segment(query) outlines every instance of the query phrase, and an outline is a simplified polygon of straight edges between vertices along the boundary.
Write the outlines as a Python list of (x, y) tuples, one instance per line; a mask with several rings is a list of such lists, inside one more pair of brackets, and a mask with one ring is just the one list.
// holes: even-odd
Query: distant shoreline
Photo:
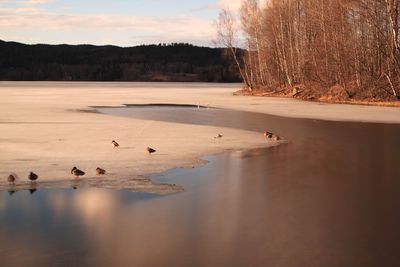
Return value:
[(1, 63), (0, 80), (9, 81), (124, 81), (138, 82), (140, 81), (157, 82), (240, 82), (241, 78), (231, 59), (226, 55), (224, 48), (201, 47), (185, 43), (178, 43), (151, 45), (145, 45), (129, 47), (82, 45), (55, 45), (39, 44), (31, 45), (15, 42), (7, 42), (0, 40), (0, 53)]

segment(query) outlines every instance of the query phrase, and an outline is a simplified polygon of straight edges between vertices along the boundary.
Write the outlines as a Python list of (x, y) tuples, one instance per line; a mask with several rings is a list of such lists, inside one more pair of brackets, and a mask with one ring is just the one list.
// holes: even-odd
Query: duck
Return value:
[(283, 140), (285, 139), (280, 136), (271, 132), (265, 131), (264, 134), (265, 138), (270, 140), (277, 141), (285, 141)]
[(28, 177), (31, 182), (35, 182), (38, 178), (38, 175), (32, 172), (30, 172), (28, 176)]
[(71, 171), (71, 174), (75, 175), (76, 178), (80, 178), (78, 177), (81, 176), (85, 175), (85, 172), (81, 170), (80, 171), (77, 167), (73, 167)]
[(17, 178), (16, 174), (13, 174), (13, 173), (9, 175), (7, 179), (10, 184), (14, 184)]
[(119, 145), (115, 140), (111, 140), (113, 141), (111, 142), (114, 149), (115, 148), (119, 147)]
[(273, 135), (273, 133), (268, 131), (265, 131), (264, 134), (265, 138), (272, 139)]
[(156, 150), (152, 148), (148, 147), (147, 146), (147, 150), (149, 154), (149, 155), (156, 152)]
[(274, 141), (279, 141), (283, 139), (279, 136), (277, 135), (274, 135), (273, 138)]
[(99, 167), (97, 167), (96, 170), (97, 175), (102, 175), (106, 174), (106, 170), (103, 169)]

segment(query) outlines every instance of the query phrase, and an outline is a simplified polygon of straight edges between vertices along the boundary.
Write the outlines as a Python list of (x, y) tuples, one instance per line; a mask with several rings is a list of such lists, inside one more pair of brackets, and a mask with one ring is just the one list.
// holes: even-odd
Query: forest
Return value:
[(150, 45), (145, 45), (125, 48), (114, 46), (70, 45), (47, 45), (43, 44), (29, 45), (13, 42), (0, 41), (0, 80), (23, 81), (34, 81), (38, 80), (47, 81), (142, 81), (183, 82), (241, 82), (241, 78), (234, 63), (226, 54), (226, 49), (220, 48), (199, 47), (188, 44), (181, 43)]
[[(283, 95), (312, 100), (353, 101), (397, 101), (400, 95), (399, 6), (400, 0), (270, 0), (263, 4), (256, 0), (243, 0), (239, 15), (223, 9), (216, 24), (218, 30), (217, 43), (229, 49), (243, 79), (246, 93), (265, 95)], [(244, 53), (236, 47), (244, 48)]]

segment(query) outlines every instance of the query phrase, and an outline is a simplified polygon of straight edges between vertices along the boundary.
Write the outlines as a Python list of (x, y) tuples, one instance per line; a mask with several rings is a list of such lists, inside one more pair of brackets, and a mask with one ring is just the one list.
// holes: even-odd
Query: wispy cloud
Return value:
[(243, 0), (219, 0), (215, 2), (210, 4), (201, 6), (193, 9), (190, 11), (194, 12), (198, 12), (208, 10), (218, 10), (227, 9), (231, 11), (235, 12), (239, 11), (242, 1)]
[(210, 24), (208, 20), (204, 20), (199, 18), (188, 16), (181, 16), (170, 18), (145, 17), (124, 15), (104, 14), (59, 14), (50, 12), (37, 8), (22, 8), (10, 9), (0, 8), (0, 27), (19, 28), (32, 28), (44, 27), (47, 29), (64, 29), (85, 28), (122, 30), (151, 31), (161, 32), (165, 30), (173, 32), (191, 33), (195, 35), (198, 30), (202, 30), (197, 27), (209, 29)]
[(235, 11), (239, 10), (242, 2), (242, 0), (219, 0), (215, 5), (216, 8), (223, 8), (228, 9), (234, 11)]
[[(202, 8), (217, 9), (227, 9), (233, 12), (239, 12), (240, 8), (242, 4), (243, 0), (219, 0), (214, 3), (208, 5), (205, 7)], [(261, 6), (265, 6), (268, 1), (269, 0), (261, 0), (259, 1)]]
[(37, 6), (46, 4), (57, 1), (55, 0), (0, 0), (0, 4), (10, 4), (20, 6)]
[[(39, 32), (37, 31), (60, 32), (81, 32), (83, 31), (95, 33), (93, 36), (103, 33), (111, 34), (107, 40), (111, 40), (113, 34), (117, 34), (120, 36), (126, 34), (127, 43), (133, 40), (132, 35), (137, 43), (147, 43), (181, 41), (194, 41), (202, 44), (210, 42), (214, 35), (214, 29), (211, 21), (193, 16), (158, 17), (104, 14), (86, 14), (58, 13), (47, 11), (38, 7), (23, 7), (18, 8), (0, 8), (0, 28), (4, 31), (11, 32), (22, 31)], [(96, 43), (97, 39), (92, 42)], [(145, 38), (149, 36), (152, 38)]]
[[(193, 9), (185, 12), (171, 12), (170, 15), (157, 12), (148, 11), (141, 13), (136, 13), (128, 11), (124, 14), (125, 10), (117, 10), (109, 11), (105, 8), (91, 9), (84, 5), (79, 9), (80, 3), (71, 3), (66, 0), (0, 0), (0, 26), (2, 30), (0, 38), (32, 43), (40, 42), (51, 43), (80, 43), (129, 45), (164, 42), (189, 42), (202, 45), (210, 45), (215, 36), (215, 28), (212, 23), (217, 17), (217, 11), (223, 8), (227, 8), (237, 14), (243, 0), (216, 0), (210, 4), (201, 6), (202, 0), (193, 1)], [(57, 5), (45, 5), (52, 2), (57, 2)], [(151, 1), (142, 1), (144, 6)], [(78, 9), (79, 13), (74, 11)]]
[(53, 0), (24, 0), (20, 2), (22, 3), (20, 4), (26, 5), (30, 5), (32, 6), (37, 5), (41, 5), (49, 3), (55, 1)]

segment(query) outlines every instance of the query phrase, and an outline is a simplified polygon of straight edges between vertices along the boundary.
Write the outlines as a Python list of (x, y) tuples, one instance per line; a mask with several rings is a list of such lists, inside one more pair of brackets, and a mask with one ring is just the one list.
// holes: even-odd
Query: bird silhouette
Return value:
[(99, 167), (97, 167), (96, 170), (97, 175), (102, 175), (106, 174), (106, 170), (103, 169)]
[(218, 134), (218, 135), (214, 137), (215, 139), (220, 138), (224, 137), (223, 136), (222, 134)]
[(271, 132), (265, 131), (264, 134), (265, 138), (269, 140), (278, 141), (284, 140), (284, 138), (283, 138), (278, 135)]
[(274, 134), (268, 131), (265, 131), (264, 134), (265, 138), (272, 139), (273, 135)]
[(7, 179), (10, 184), (14, 184), (17, 178), (16, 174), (13, 174), (13, 173), (9, 175)]
[(35, 182), (38, 178), (38, 175), (32, 172), (30, 172), (28, 176), (28, 177), (31, 182)]
[(147, 146), (147, 150), (149, 154), (149, 155), (156, 152), (156, 150), (152, 148), (148, 147)]
[(119, 145), (115, 140), (111, 140), (113, 141), (111, 142), (113, 147), (115, 148), (119, 147)]
[(85, 175), (85, 172), (81, 170), (80, 171), (77, 167), (73, 167), (71, 171), (71, 175), (72, 173), (76, 178), (80, 178), (78, 177), (81, 176)]

